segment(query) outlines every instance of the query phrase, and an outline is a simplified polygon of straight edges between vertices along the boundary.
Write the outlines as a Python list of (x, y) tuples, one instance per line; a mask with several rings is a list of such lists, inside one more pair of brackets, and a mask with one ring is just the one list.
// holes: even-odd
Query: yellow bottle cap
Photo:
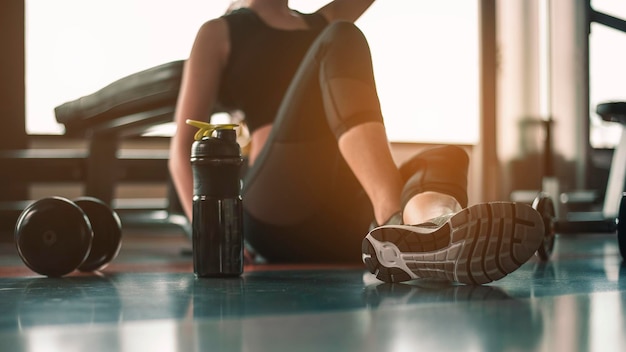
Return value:
[(211, 124), (206, 122), (188, 119), (186, 121), (187, 124), (198, 128), (199, 129), (194, 136), (194, 140), (200, 140), (204, 137), (210, 137), (214, 131), (219, 130), (229, 130), (227, 129), (234, 130), (239, 125), (235, 124)]

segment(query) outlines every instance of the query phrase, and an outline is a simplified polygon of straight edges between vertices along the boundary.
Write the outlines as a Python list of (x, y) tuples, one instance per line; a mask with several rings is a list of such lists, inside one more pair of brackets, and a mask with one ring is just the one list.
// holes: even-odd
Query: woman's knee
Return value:
[(333, 42), (344, 43), (367, 43), (366, 37), (363, 33), (354, 23), (346, 21), (337, 21), (330, 24), (325, 30), (322, 35), (329, 39)]

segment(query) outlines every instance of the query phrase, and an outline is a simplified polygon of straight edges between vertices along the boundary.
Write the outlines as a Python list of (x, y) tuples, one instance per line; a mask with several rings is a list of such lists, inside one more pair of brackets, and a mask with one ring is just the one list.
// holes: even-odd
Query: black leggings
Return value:
[(340, 153), (337, 140), (344, 132), (355, 126), (368, 122), (383, 123), (373, 75), (370, 51), (366, 39), (353, 23), (341, 22), (329, 25), (311, 46), (285, 95), (266, 145), (245, 177), (243, 193), (245, 238), (269, 262), (358, 262), (361, 256), (361, 242), (374, 218), (371, 204), (364, 191)]

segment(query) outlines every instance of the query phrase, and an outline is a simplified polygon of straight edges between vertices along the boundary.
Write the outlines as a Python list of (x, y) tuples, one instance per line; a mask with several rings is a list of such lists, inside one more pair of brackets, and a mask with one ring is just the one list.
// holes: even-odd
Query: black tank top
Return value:
[(222, 74), (217, 104), (224, 110), (241, 110), (245, 115), (245, 121), (252, 132), (263, 125), (272, 123), (284, 95), (299, 65), (311, 44), (327, 24), (326, 19), (320, 14), (301, 14), (309, 26), (307, 30), (282, 30), (270, 27), (255, 13), (250, 9), (242, 8), (223, 16), (228, 24), (230, 39), (230, 54), (227, 66)]

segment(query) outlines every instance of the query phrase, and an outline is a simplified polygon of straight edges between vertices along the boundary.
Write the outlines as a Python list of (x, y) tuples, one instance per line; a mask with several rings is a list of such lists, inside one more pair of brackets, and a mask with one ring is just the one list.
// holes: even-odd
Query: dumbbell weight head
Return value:
[(121, 226), (121, 222), (117, 214), (106, 204), (98, 199), (90, 197), (83, 197), (74, 200), (74, 203), (79, 206), (86, 215), (91, 225), (93, 232), (93, 238), (90, 252), (85, 260), (78, 266), (78, 270), (85, 272), (99, 270), (103, 268), (117, 256), (121, 247), (122, 231)]
[(43, 275), (56, 277), (65, 275), (77, 269), (81, 271), (90, 271), (102, 269), (118, 254), (121, 246), (121, 222), (116, 213), (105, 203), (95, 198), (89, 197), (78, 198), (73, 202), (61, 197), (42, 198), (29, 206), (21, 214), (16, 225), (15, 234), (15, 240), (19, 255), (27, 266), (32, 270)]
[(41, 199), (29, 205), (19, 216), (16, 225), (14, 237), (18, 253), (25, 264), (33, 271), (43, 275), (55, 277), (62, 276), (73, 271), (86, 259), (91, 247), (93, 236), (92, 228), (89, 220), (85, 214), (75, 203), (60, 197), (51, 197)]

